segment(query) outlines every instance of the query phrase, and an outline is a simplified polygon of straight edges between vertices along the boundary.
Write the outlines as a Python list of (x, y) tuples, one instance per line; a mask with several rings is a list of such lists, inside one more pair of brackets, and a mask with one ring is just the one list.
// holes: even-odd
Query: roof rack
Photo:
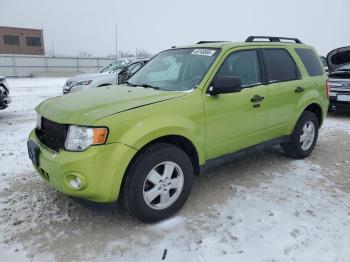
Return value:
[[(283, 42), (280, 40), (286, 40), (295, 41), (295, 43), (302, 44), (302, 42), (297, 38), (282, 37), (270, 36), (249, 36), (246, 40), (245, 42), (267, 42), (266, 40), (268, 40), (270, 42)], [(265, 41), (264, 40), (262, 41), (255, 41), (255, 39), (265, 39)]]
[(201, 44), (216, 43), (227, 42), (229, 41), (200, 41), (195, 44)]

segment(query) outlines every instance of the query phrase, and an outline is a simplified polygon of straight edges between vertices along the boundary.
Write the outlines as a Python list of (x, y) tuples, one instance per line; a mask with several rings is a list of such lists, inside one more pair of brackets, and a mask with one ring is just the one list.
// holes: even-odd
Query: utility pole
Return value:
[(55, 57), (54, 44), (52, 39), (52, 56)]

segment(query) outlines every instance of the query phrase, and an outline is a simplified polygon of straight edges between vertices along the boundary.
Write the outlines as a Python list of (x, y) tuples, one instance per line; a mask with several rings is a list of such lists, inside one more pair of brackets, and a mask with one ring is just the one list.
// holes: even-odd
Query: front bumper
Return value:
[[(86, 199), (97, 202), (114, 202), (118, 197), (123, 177), (128, 165), (135, 154), (136, 150), (123, 144), (117, 143), (89, 147), (89, 149), (83, 152), (70, 152), (62, 150), (58, 153), (51, 150), (41, 143), (36, 136), (33, 130), (28, 139), (33, 141), (40, 147), (39, 165), (34, 167), (42, 177), (51, 185), (59, 191), (67, 195)], [(82, 182), (82, 186), (78, 189), (74, 189), (69, 185), (69, 180), (71, 176), (76, 176), (80, 178)]]

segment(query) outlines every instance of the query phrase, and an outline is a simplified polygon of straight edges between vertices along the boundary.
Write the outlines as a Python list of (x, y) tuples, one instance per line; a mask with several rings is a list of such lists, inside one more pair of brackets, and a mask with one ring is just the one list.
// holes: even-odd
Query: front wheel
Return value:
[(282, 147), (286, 155), (298, 159), (302, 159), (310, 155), (314, 148), (318, 137), (319, 125), (318, 119), (315, 114), (309, 111), (303, 112), (298, 121), (291, 136), (290, 142), (282, 144)]
[(142, 221), (148, 223), (153, 223), (166, 218), (176, 213), (185, 203), (189, 195), (192, 186), (194, 174), (192, 163), (187, 154), (180, 148), (170, 144), (161, 143), (149, 146), (138, 155), (129, 168), (123, 189), (123, 203), (127, 210)]

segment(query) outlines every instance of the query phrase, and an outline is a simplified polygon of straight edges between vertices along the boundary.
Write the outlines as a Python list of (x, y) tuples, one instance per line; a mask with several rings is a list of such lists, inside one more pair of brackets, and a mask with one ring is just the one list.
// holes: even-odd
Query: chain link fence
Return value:
[(65, 56), (53, 57), (43, 56), (21, 55), (0, 55), (0, 75), (3, 76), (22, 77), (35, 76), (44, 76), (57, 75), (67, 76), (79, 73), (90, 73), (97, 72), (100, 68), (104, 67), (113, 62), (116, 58), (96, 57), (71, 57)]

